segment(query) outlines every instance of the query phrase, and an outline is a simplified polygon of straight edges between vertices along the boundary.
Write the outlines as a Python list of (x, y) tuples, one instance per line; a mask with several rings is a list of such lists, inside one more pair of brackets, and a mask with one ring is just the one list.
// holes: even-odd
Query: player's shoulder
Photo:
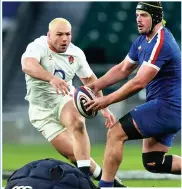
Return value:
[(162, 29), (164, 32), (164, 37), (174, 38), (173, 37), (173, 36), (171, 32), (168, 28), (164, 27)]
[(148, 48), (146, 50), (148, 53), (157, 51), (160, 52), (160, 56), (166, 56), (166, 55), (170, 56), (172, 55), (174, 50), (173, 51), (173, 47), (175, 50), (176, 48), (177, 43), (176, 43), (174, 38), (170, 31), (164, 27), (161, 27), (156, 34), (151, 40), (149, 43)]
[(169, 46), (173, 45), (171, 46), (176, 45), (177, 45), (177, 43), (173, 35), (170, 30), (164, 27), (163, 31), (164, 29), (164, 43), (169, 45)]
[(157, 33), (157, 35), (153, 38), (155, 38), (155, 42), (162, 42), (162, 44), (166, 45), (167, 44), (171, 42), (171, 41), (175, 41), (173, 34), (170, 32), (170, 30), (165, 27), (162, 27)]
[(165, 27), (162, 27), (157, 34), (157, 36), (154, 42), (155, 47), (156, 45), (161, 46), (161, 48), (167, 52), (167, 50), (170, 51), (172, 51), (173, 47), (177, 45), (177, 44), (174, 38), (172, 32), (171, 34), (170, 30)]
[(28, 44), (28, 46), (31, 46), (32, 47), (46, 49), (47, 47), (47, 36), (42, 36), (40, 37), (35, 39), (35, 40)]
[(75, 54), (76, 56), (81, 57), (85, 56), (85, 55), (82, 49), (72, 43), (71, 42), (68, 48), (68, 51), (66, 51), (72, 54)]
[(48, 52), (47, 37), (48, 36), (42, 36), (40, 37), (35, 39), (35, 40), (28, 44), (25, 52), (38, 52), (42, 55), (40, 56), (46, 56), (47, 52)]
[(47, 47), (47, 36), (42, 36), (40, 37), (35, 39), (33, 42), (34, 43), (37, 45), (44, 47)]
[(47, 36), (39, 36), (41, 37), (34, 39), (36, 40), (32, 41), (38, 44), (46, 45), (47, 43)]

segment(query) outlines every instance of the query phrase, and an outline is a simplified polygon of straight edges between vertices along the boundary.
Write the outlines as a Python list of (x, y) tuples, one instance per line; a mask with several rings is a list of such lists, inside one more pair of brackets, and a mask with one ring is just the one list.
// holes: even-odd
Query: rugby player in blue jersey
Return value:
[(139, 2), (136, 8), (136, 19), (139, 33), (141, 34), (133, 43), (127, 56), (121, 63), (115, 66), (102, 77), (89, 86), (96, 93), (104, 88), (116, 83), (120, 80), (126, 78), (138, 67), (140, 67), (135, 77), (131, 79), (118, 90), (106, 96), (97, 98), (87, 103), (88, 108), (86, 109), (100, 110), (112, 104), (126, 99), (133, 95), (142, 89), (146, 87), (146, 103), (136, 107), (130, 112), (118, 120), (108, 131), (106, 148), (104, 158), (102, 178), (98, 185), (101, 187), (112, 187), (114, 178), (122, 160), (124, 142), (128, 140), (139, 139), (143, 139), (142, 156), (144, 167), (149, 171), (155, 173), (162, 173), (181, 174), (181, 157), (174, 155), (165, 155), (169, 150), (175, 135), (180, 129), (181, 125), (181, 56), (180, 49), (172, 34), (167, 28), (163, 26), (163, 10), (161, 2)]

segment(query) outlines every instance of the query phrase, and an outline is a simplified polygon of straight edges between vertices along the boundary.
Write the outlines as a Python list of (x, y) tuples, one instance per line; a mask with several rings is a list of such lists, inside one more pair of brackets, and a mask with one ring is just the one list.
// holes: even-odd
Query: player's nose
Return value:
[(141, 16), (137, 16), (137, 23), (141, 23), (142, 19), (141, 20)]
[(67, 36), (65, 35), (62, 36), (62, 41), (65, 42), (67, 42)]

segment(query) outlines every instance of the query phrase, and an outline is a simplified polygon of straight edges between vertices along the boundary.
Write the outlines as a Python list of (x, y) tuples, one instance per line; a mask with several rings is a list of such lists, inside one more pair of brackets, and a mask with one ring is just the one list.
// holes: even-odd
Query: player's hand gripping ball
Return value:
[(86, 111), (86, 109), (87, 107), (83, 105), (88, 101), (92, 100), (96, 97), (95, 96), (92, 90), (89, 88), (85, 86), (81, 86), (81, 87), (76, 88), (74, 92), (74, 97), (73, 99), (75, 106), (81, 115), (85, 117), (86, 118), (90, 118), (90, 119), (95, 117), (96, 116), (98, 112), (96, 111), (91, 111), (93, 110)]

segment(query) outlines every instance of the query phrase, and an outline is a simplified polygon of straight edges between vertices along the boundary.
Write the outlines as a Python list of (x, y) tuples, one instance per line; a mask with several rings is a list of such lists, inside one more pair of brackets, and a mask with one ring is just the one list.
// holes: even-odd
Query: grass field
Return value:
[[(50, 144), (42, 145), (29, 145), (7, 144), (3, 144), (3, 163), (2, 161), (3, 170), (14, 170), (32, 161), (45, 158), (53, 158), (62, 160), (67, 161), (66, 159), (61, 156), (52, 148)], [(142, 163), (141, 156), (141, 146), (139, 145), (127, 145), (126, 143), (124, 151), (124, 156), (122, 165), (120, 166), (120, 170), (144, 170)], [(123, 183), (131, 187), (181, 187), (181, 181), (179, 180), (123, 180)], [(92, 148), (91, 154), (100, 166), (101, 165), (102, 165), (104, 150), (104, 145), (93, 145)], [(180, 147), (181, 146), (175, 146), (170, 150), (170, 154), (174, 154), (179, 155), (181, 154)], [(6, 182), (4, 179), (3, 181), (3, 185), (4, 187)]]

